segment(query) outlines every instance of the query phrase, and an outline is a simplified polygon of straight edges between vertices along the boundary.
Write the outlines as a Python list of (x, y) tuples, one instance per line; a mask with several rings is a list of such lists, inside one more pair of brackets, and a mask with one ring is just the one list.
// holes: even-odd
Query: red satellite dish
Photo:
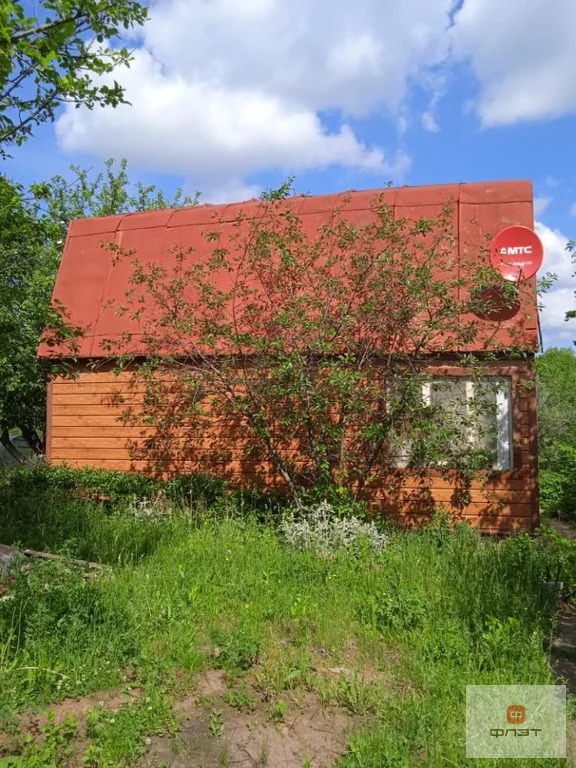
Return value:
[(537, 234), (532, 230), (523, 226), (512, 226), (502, 230), (497, 234), (492, 242), (490, 250), (490, 261), (493, 267), (498, 270), (506, 281), (517, 282), (534, 276), (542, 264), (544, 253), (543, 245)]

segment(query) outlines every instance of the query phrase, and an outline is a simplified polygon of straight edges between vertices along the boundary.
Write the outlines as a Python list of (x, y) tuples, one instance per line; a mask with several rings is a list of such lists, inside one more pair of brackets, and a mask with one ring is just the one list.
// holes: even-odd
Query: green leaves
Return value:
[(92, 108), (97, 105), (117, 106), (125, 101), (123, 88), (115, 81), (110, 84), (98, 78), (129, 64), (131, 57), (127, 49), (114, 47), (109, 43), (123, 31), (144, 24), (148, 10), (135, 0), (124, 0), (112, 3), (95, 0), (83, 0), (79, 3), (71, 0), (44, 0), (36, 5), (37, 17), (27, 17), (23, 3), (12, 0), (4, 0), (0, 9), (0, 37), (4, 41), (0, 47), (0, 156), (5, 155), (7, 144), (19, 145), (31, 135), (35, 126), (54, 119), (56, 110), (61, 104), (70, 102)]
[(74, 340), (80, 331), (69, 326), (66, 320), (66, 307), (51, 306), (50, 301), (61, 254), (70, 220), (84, 217), (113, 215), (130, 211), (194, 205), (198, 198), (184, 195), (179, 189), (170, 199), (154, 186), (129, 182), (126, 160), (117, 164), (111, 159), (105, 162), (104, 171), (92, 174), (76, 166), (71, 167), (73, 179), (57, 176), (48, 181), (33, 184), (28, 191), (0, 176), (0, 335), (0, 432), (18, 427), (23, 431), (43, 433), (44, 427), (46, 394), (45, 387), (48, 376), (65, 369), (64, 363), (37, 360), (38, 343), (43, 332), (47, 335), (47, 343), (53, 345), (67, 338), (71, 357), (74, 351)]
[(538, 380), (538, 415), (540, 462), (543, 467), (550, 468), (556, 461), (556, 451), (558, 446), (563, 444), (576, 447), (576, 357), (571, 349), (561, 349), (551, 348), (535, 360)]
[(573, 520), (576, 516), (576, 358), (571, 348), (561, 349), (551, 348), (536, 359), (538, 383), (537, 393), (538, 399), (538, 426), (541, 504), (545, 511), (554, 515)]
[[(134, 367), (134, 386), (146, 389), (147, 417), (157, 430), (154, 439), (133, 445), (132, 456), (161, 472), (178, 471), (180, 466), (218, 466), (218, 471), (268, 484), (274, 475), (281, 477), (298, 507), (311, 487), (320, 495), (347, 488), (356, 500), (364, 498), (367, 486), (377, 485), (393, 504), (395, 494), (402, 492), (399, 469), (408, 468), (416, 482), (406, 493), (409, 505), (430, 505), (430, 467), (439, 474), (460, 473), (462, 478), (451, 479), (460, 508), (468, 503), (471, 478), (493, 464), (491, 433), (481, 425), (472, 430), (478, 414), (465, 393), (458, 418), (448, 409), (425, 401), (424, 390), (430, 381), (430, 355), (447, 352), (463, 377), (474, 379), (483, 375), (479, 356), (463, 354), (478, 334), (478, 318), (469, 319), (470, 299), (463, 286), (475, 285), (475, 264), (456, 264), (450, 210), (433, 220), (395, 219), (377, 197), (372, 203), (370, 224), (355, 225), (339, 210), (313, 232), (286, 199), (286, 187), (277, 194), (265, 195), (252, 219), (240, 214), (232, 226), (214, 226), (205, 234), (207, 254), (200, 260), (181, 249), (170, 254), (173, 267), (158, 268), (133, 261), (132, 286), (122, 303), (145, 330), (141, 337), (156, 371)], [(138, 423), (137, 408), (126, 414), (126, 423)], [(123, 352), (124, 340), (110, 346), (111, 354)], [(477, 436), (483, 439), (481, 449), (473, 443)], [(199, 446), (198, 435), (210, 435)]]

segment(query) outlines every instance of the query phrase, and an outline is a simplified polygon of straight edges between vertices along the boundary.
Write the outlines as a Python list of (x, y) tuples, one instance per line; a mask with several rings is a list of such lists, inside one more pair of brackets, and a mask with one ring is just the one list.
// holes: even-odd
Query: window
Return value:
[[(419, 439), (400, 439), (397, 461), (398, 467), (446, 464), (450, 459), (437, 459), (438, 455), (445, 455), (453, 458), (473, 452), (483, 459), (483, 465), (491, 466), (497, 470), (509, 470), (512, 466), (511, 411), (510, 380), (506, 378), (494, 377), (481, 377), (473, 379), (462, 377), (436, 377), (422, 384), (422, 401), (424, 405), (436, 407), (435, 426), (430, 433), (422, 435)], [(425, 448), (432, 445), (431, 452), (436, 458), (431, 459)], [(420, 452), (425, 456), (420, 459)]]

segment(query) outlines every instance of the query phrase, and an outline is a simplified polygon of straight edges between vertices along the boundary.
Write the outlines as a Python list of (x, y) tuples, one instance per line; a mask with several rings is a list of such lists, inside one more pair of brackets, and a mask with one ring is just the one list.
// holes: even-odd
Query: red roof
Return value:
[[(240, 214), (248, 218), (258, 216), (259, 201), (250, 201), (218, 206), (204, 205), (178, 210), (164, 210), (71, 221), (53, 296), (54, 300), (66, 308), (71, 323), (84, 328), (84, 335), (79, 341), (79, 357), (108, 357), (111, 353), (103, 349), (102, 342), (107, 339), (118, 339), (127, 331), (134, 331), (129, 320), (113, 309), (125, 298), (132, 270), (126, 259), (114, 265), (114, 254), (104, 245), (111, 242), (125, 249), (134, 250), (143, 263), (162, 263), (172, 246), (193, 247), (199, 258), (212, 252), (204, 234), (216, 226), (226, 230), (226, 223), (235, 221)], [(436, 217), (448, 203), (453, 207), (454, 236), (460, 260), (477, 259), (480, 248), (485, 249), (487, 240), (509, 225), (533, 226), (533, 208), (532, 185), (527, 181), (501, 181), (483, 183), (391, 188), (383, 190), (352, 191), (339, 194), (296, 198), (286, 201), (302, 218), (304, 231), (313, 232), (326, 223), (330, 214), (337, 206), (356, 223), (369, 220), (371, 204), (377, 194), (382, 194), (397, 217), (418, 219)], [(503, 323), (497, 342), (503, 345), (515, 334), (513, 341), (535, 349), (537, 345), (537, 316), (535, 279), (524, 283), (520, 309), (515, 316)], [(41, 343), (38, 355), (48, 357), (57, 353), (56, 349)], [(472, 346), (480, 350), (480, 340)]]

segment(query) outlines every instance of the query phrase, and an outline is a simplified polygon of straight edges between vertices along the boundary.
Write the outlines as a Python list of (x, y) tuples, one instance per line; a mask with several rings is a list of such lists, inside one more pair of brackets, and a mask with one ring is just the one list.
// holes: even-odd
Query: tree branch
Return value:
[(74, 23), (80, 19), (87, 16), (86, 12), (78, 9), (78, 12), (72, 16), (60, 19), (56, 19), (41, 25), (15, 31), (10, 38), (10, 42), (14, 44), (20, 40), (57, 28), (71, 22)]

